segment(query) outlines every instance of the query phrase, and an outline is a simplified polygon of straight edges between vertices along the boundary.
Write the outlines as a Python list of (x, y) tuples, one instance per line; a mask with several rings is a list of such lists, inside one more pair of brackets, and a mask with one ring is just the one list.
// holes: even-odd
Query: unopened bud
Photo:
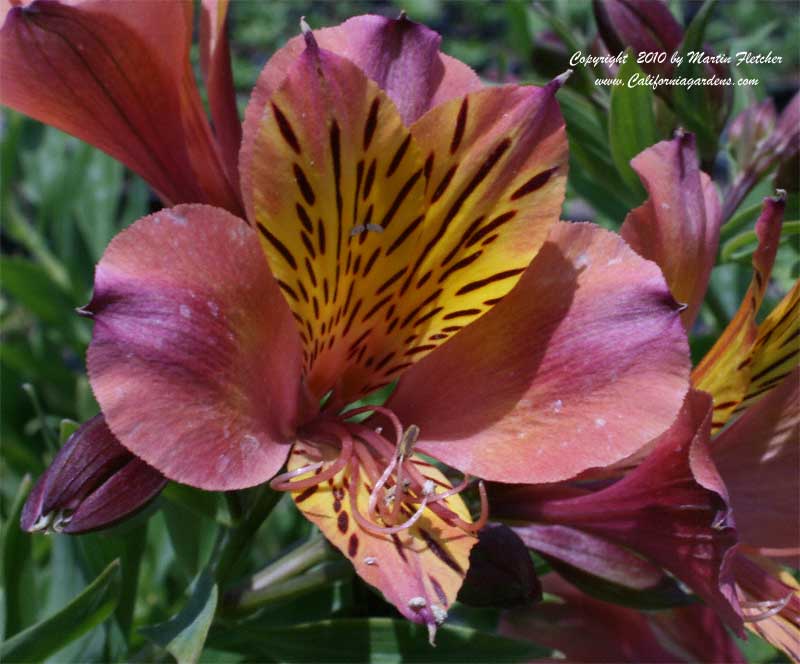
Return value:
[(158, 494), (164, 487), (167, 481), (163, 475), (131, 453), (119, 443), (108, 427), (103, 416), (98, 415), (85, 423), (73, 433), (58, 453), (49, 467), (35, 485), (24, 506), (21, 518), (21, 527), (27, 531), (79, 533), (108, 527), (136, 512)]

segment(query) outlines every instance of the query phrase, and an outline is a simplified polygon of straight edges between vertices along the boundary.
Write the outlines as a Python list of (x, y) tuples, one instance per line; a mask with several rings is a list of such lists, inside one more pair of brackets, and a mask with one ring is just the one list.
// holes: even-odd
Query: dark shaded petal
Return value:
[(541, 599), (541, 586), (532, 561), (525, 544), (509, 527), (502, 524), (489, 524), (479, 531), (477, 544), (473, 547), (470, 553), (468, 572), (458, 596), (459, 601), (474, 606), (491, 606), (507, 608), (512, 606), (525, 605)]

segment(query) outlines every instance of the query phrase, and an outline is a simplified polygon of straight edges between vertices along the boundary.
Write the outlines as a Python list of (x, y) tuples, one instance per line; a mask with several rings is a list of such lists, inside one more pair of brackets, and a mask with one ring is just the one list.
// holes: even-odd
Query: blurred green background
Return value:
[[(50, 661), (171, 660), (137, 629), (167, 620), (184, 605), (187, 587), (210, 557), (218, 529), (230, 526), (231, 512), (222, 497), (172, 485), (144, 514), (108, 532), (78, 537), (29, 535), (18, 531), (15, 501), (24, 476), (38, 477), (74, 425), (98, 413), (84, 370), (84, 358), (92, 324), (73, 311), (89, 300), (94, 267), (114, 233), (160, 206), (145, 184), (112, 159), (78, 140), (4, 109), (0, 118), (0, 217), (2, 221), (2, 294), (0, 298), (0, 361), (3, 587), (0, 622), (9, 634), (53, 614), (76, 596), (116, 557), (124, 567), (114, 621), (104, 621), (51, 657)], [(442, 50), (470, 64), (488, 82), (541, 82), (565, 69), (572, 50), (586, 51), (597, 33), (590, 3), (564, 0), (543, 3), (423, 0), (399, 2), (264, 2), (233, 0), (231, 10), (231, 39), (238, 101), (242, 112), (258, 73), (269, 55), (297, 32), (301, 14), (314, 27), (330, 26), (358, 13), (397, 14), (401, 9), (443, 34)], [(570, 139), (571, 163), (565, 218), (593, 220), (609, 228), (618, 228), (628, 210), (642, 202), (643, 192), (629, 185), (609, 153), (609, 89), (596, 89), (599, 99), (590, 102), (582, 79), (587, 72), (576, 72), (570, 85), (559, 93)], [(394, 616), (394, 611), (347, 573), (324, 590), (276, 602), (250, 619), (241, 644), (230, 644), (223, 625), (213, 630), (203, 661), (239, 661), (247, 659), (303, 660), (302, 644), (314, 636), (293, 625), (334, 617)], [(760, 77), (759, 87), (736, 88), (731, 118), (753, 102), (771, 95), (780, 109), (797, 89), (800, 64), (800, 17), (797, 3), (736, 0), (716, 7), (705, 38), (717, 51), (765, 50), (764, 45), (784, 56), (783, 64), (742, 68), (738, 75)], [(373, 649), (386, 661), (420, 658), (429, 661), (525, 659), (537, 651), (453, 627), (435, 652), (421, 647), (427, 639), (411, 626), (373, 632)], [(692, 343), (695, 356), (708, 347), (738, 306), (750, 278), (749, 257), (753, 247), (744, 237), (714, 271), (710, 296)], [(241, 573), (255, 570), (310, 534), (311, 527), (284, 498), (260, 529)], [(797, 235), (786, 234), (764, 311), (768, 311), (798, 277)], [(453, 612), (451, 623), (490, 632), (496, 624), (497, 612), (460, 607)], [(757, 215), (757, 202), (775, 188), (768, 176), (743, 203), (737, 233), (748, 232)], [(781, 661), (781, 655), (753, 636), (746, 648), (750, 662)], [(715, 181), (725, 186), (736, 167), (724, 149), (713, 164)], [(687, 24), (699, 7), (697, 3), (671, 2), (672, 13)], [(791, 196), (786, 219), (798, 219), (796, 191)], [(102, 613), (90, 613), (86, 628)]]

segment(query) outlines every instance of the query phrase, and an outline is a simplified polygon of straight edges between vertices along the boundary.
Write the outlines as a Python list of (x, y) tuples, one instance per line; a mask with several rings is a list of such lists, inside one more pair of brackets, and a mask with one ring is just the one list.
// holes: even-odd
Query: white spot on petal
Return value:
[(427, 603), (426, 598), (419, 596), (411, 598), (408, 602), (408, 607), (415, 611), (418, 611), (426, 607)]
[(556, 413), (560, 413), (563, 407), (563, 402), (559, 399), (554, 401), (551, 405), (552, 411)]
[(190, 309), (187, 305), (181, 304), (179, 308), (180, 315), (184, 318), (189, 319), (190, 319), (192, 314)]
[(590, 264), (590, 258), (584, 253), (580, 253), (575, 260), (574, 264), (576, 269), (580, 270), (589, 266)]
[(599, 428), (603, 428), (606, 424), (606, 420), (602, 418), (596, 418), (595, 421), (595, 426)]

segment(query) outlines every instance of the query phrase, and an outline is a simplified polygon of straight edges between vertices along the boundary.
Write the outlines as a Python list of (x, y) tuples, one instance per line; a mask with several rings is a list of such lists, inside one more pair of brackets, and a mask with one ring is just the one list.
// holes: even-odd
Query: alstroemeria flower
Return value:
[(65, 131), (101, 149), (131, 168), (150, 184), (166, 204), (208, 203), (241, 215), (237, 162), (241, 133), (230, 72), (230, 61), (224, 29), (226, 1), (203, 0), (200, 36), (202, 59), (213, 122), (213, 130), (206, 116), (190, 63), (193, 5), (192, 1), (144, 2), (137, 0), (79, 0), (67, 3), (54, 0), (14, 1), (0, 5), (0, 103)]
[[(88, 357), (89, 379), (110, 429), (124, 446), (172, 480), (209, 490), (234, 490), (270, 481), (274, 488), (291, 492), (298, 507), (406, 617), (436, 630), (461, 586), (477, 531), (488, 515), (481, 484), (481, 515), (475, 522), (459, 494), (470, 485), (468, 476), (456, 486), (418, 451), (468, 475), (490, 480), (555, 481), (629, 456), (671, 423), (687, 388), (688, 354), (679, 310), (656, 265), (640, 257), (618, 236), (590, 225), (558, 222), (566, 179), (567, 141), (555, 94), (561, 84), (483, 88), (468, 67), (438, 53), (439, 36), (410, 20), (366, 16), (293, 40), (267, 63), (248, 106), (239, 166), (246, 222), (219, 208), (186, 204), (143, 218), (113, 239), (97, 268), (93, 298), (84, 311), (96, 321)], [(352, 407), (353, 402), (397, 380), (397, 388), (386, 406)], [(363, 411), (373, 413), (366, 423), (352, 419)]]
[[(670, 430), (615, 468), (583, 474), (584, 484), (564, 484), (547, 487), (493, 487), (491, 494), (495, 516), (531, 523), (515, 527), (519, 536), (532, 548), (604, 580), (638, 590), (659, 587), (664, 567), (684, 581), (741, 635), (742, 621), (796, 658), (796, 626), (791, 622), (800, 604), (792, 586), (770, 572), (755, 554), (797, 558), (799, 542), (797, 507), (797, 410), (800, 284), (796, 285), (759, 326), (756, 317), (768, 284), (779, 241), (784, 204), (783, 197), (767, 198), (755, 229), (760, 242), (753, 258), (753, 279), (742, 305), (716, 344), (693, 372), (693, 386), (683, 411)], [(651, 197), (628, 216), (621, 232), (641, 254), (658, 262), (676, 298), (687, 304), (685, 324), (690, 326), (704, 295), (719, 240), (719, 201), (709, 179), (699, 171), (692, 136), (682, 135), (647, 149), (633, 161)], [(740, 418), (723, 431), (732, 414), (744, 411)], [(585, 481), (601, 481), (600, 490), (591, 491)]]

